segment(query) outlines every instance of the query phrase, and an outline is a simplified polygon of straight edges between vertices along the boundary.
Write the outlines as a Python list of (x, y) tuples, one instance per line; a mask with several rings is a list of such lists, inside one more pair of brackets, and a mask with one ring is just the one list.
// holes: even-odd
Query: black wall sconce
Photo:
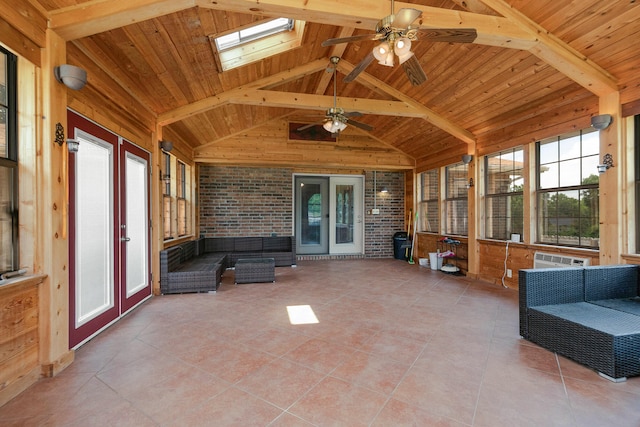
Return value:
[(612, 155), (608, 153), (603, 156), (602, 162), (604, 163), (597, 165), (597, 167), (598, 173), (602, 174), (602, 173), (606, 172), (609, 168), (614, 167)]

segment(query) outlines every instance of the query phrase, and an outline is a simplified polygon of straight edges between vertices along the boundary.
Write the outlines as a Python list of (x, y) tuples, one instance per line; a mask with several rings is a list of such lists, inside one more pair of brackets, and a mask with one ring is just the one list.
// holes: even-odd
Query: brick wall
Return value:
[(269, 236), (275, 233), (279, 235), (292, 235), (292, 171), (288, 169), (254, 168), (201, 166), (199, 183), (200, 234), (209, 237)]
[[(393, 234), (398, 231), (406, 231), (404, 219), (404, 172), (375, 172), (375, 179), (377, 190), (374, 201), (374, 171), (367, 171), (365, 177), (365, 253), (368, 258), (386, 258), (393, 257)], [(374, 208), (374, 204), (380, 212), (377, 216), (369, 212)], [(380, 189), (387, 187), (388, 193), (381, 193)]]
[[(293, 215), (292, 170), (284, 168), (255, 168), (206, 166), (200, 166), (199, 188), (200, 234), (206, 237), (237, 236), (248, 236), (291, 235), (293, 227)], [(393, 233), (404, 230), (404, 172), (377, 172), (377, 185), (378, 191), (375, 204), (380, 211), (379, 215), (368, 214), (374, 207), (374, 172), (366, 171), (365, 179), (365, 256), (369, 258), (386, 258), (393, 257)], [(390, 191), (386, 195), (379, 192), (384, 186)]]

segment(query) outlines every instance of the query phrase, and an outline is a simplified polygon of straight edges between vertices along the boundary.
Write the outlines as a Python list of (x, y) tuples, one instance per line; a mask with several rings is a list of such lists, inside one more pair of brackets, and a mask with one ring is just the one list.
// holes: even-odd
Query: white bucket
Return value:
[(443, 262), (443, 258), (439, 257), (438, 258), (438, 253), (429, 253), (430, 266), (432, 270), (440, 270), (442, 267)]

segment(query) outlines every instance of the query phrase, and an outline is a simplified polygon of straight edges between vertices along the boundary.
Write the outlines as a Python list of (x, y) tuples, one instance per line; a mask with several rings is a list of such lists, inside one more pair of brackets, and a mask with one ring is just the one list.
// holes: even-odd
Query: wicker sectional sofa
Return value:
[(197, 292), (212, 292), (217, 290), (221, 282), (222, 275), (226, 269), (234, 267), (237, 260), (244, 258), (273, 258), (276, 266), (296, 266), (296, 249), (294, 236), (270, 236), (268, 237), (230, 237), (208, 238), (202, 237), (196, 240), (186, 242), (160, 251), (160, 290), (162, 294)]
[(604, 377), (614, 381), (623, 381), (626, 377), (640, 375), (640, 301), (639, 266), (632, 265), (596, 266), (576, 268), (529, 269), (519, 271), (520, 336), (541, 346), (587, 366), (597, 371)]
[(222, 254), (204, 254), (202, 242), (194, 240), (160, 251), (160, 289), (162, 294), (197, 292), (215, 292), (221, 283), (221, 278), (227, 263), (226, 256)]
[(274, 258), (276, 267), (296, 265), (296, 245), (294, 236), (270, 236), (266, 237), (222, 237), (204, 238), (204, 249), (206, 253), (223, 254), (227, 256), (227, 268), (234, 267), (237, 260), (243, 258)]

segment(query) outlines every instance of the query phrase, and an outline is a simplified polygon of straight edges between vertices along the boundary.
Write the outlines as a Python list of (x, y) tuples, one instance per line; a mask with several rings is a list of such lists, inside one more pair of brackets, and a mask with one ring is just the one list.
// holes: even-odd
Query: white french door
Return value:
[(296, 176), (294, 180), (295, 196), (295, 224), (297, 244), (296, 249), (299, 254), (361, 254), (363, 250), (364, 229), (363, 224), (363, 177), (343, 176)]
[(97, 125), (70, 111), (68, 115), (69, 137), (80, 141), (79, 152), (69, 155), (69, 235), (70, 281), (69, 324), (70, 348), (76, 347), (116, 320), (133, 307), (151, 295), (150, 265), (149, 202), (149, 153)]
[(329, 245), (331, 254), (357, 254), (362, 253), (363, 247), (363, 177), (356, 177), (337, 176), (335, 177), (330, 177), (330, 198), (329, 217), (330, 227)]

